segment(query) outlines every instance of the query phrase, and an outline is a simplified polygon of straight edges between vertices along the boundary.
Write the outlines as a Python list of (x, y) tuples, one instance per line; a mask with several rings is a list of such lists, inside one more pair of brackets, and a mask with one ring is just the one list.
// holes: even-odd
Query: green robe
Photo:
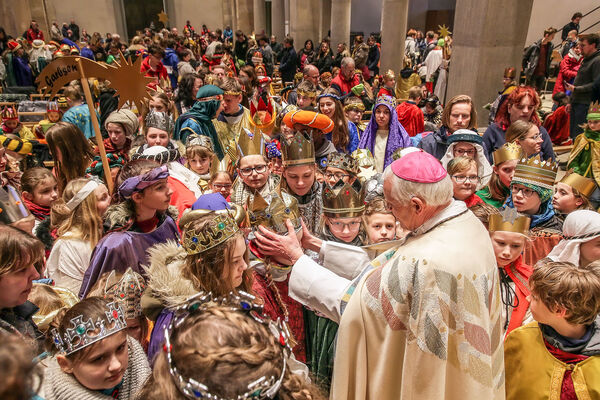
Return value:
[(600, 184), (600, 132), (593, 131), (588, 128), (575, 139), (574, 146), (569, 157), (567, 168), (580, 175), (585, 177), (594, 179), (599, 186)]
[(480, 197), (485, 203), (490, 205), (496, 208), (501, 208), (506, 200), (509, 194), (509, 190), (507, 188), (505, 191), (505, 197), (503, 200), (499, 200), (492, 198), (488, 185), (486, 187), (476, 192), (476, 195)]

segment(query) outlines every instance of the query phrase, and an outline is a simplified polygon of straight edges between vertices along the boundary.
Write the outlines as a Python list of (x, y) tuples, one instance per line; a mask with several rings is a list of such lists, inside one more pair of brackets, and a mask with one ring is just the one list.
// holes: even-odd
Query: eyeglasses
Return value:
[(259, 165), (254, 167), (250, 167), (239, 169), (241, 175), (244, 176), (250, 176), (253, 172), (254, 171), (258, 174), (262, 174), (266, 172), (267, 168), (267, 164), (262, 164), (264, 165)]
[(542, 134), (541, 136), (541, 133), (539, 133), (531, 137), (525, 138), (528, 139), (537, 140), (541, 138)]
[(231, 189), (232, 185), (233, 184), (212, 184), (213, 187), (219, 190), (226, 189)]
[(343, 231), (344, 228), (348, 228), (350, 230), (357, 229), (360, 225), (361, 221), (354, 221), (346, 223), (334, 221), (330, 221), (330, 226), (332, 230), (339, 231)]
[(453, 175), (452, 177), (457, 183), (461, 184), (466, 182), (467, 180), (471, 183), (478, 183), (480, 180), (481, 179), (477, 176), (471, 176), (457, 175)]
[(324, 175), (327, 180), (332, 180), (330, 179), (335, 178), (336, 181), (342, 180), (343, 178), (351, 176), (349, 174), (335, 173), (326, 173)]
[(458, 156), (462, 156), (466, 155), (473, 158), (476, 152), (474, 149), (469, 150), (461, 149), (455, 149), (454, 151)]
[(521, 192), (523, 196), (527, 198), (531, 197), (534, 193), (537, 193), (533, 190), (525, 187), (519, 187), (513, 186), (512, 185), (511, 190), (513, 196)]

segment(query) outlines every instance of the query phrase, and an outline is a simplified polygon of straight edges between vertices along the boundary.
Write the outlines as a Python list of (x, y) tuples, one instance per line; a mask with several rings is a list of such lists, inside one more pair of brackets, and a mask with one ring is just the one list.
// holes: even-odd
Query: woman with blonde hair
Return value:
[(539, 127), (534, 124), (533, 122), (520, 120), (515, 120), (506, 131), (506, 143), (514, 143), (520, 146), (525, 157), (530, 157), (540, 153), (543, 141)]

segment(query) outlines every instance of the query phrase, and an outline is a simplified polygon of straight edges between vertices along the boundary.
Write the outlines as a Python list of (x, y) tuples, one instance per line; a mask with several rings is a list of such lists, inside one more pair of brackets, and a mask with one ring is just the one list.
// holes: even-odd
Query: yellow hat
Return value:
[(579, 193), (587, 198), (589, 198), (596, 188), (597, 187), (595, 181), (591, 179), (585, 177), (573, 172), (571, 172), (564, 176), (560, 182), (565, 184), (577, 190)]
[(489, 232), (493, 232), (498, 231), (519, 233), (524, 235), (528, 235), (531, 220), (530, 218), (517, 212), (515, 208), (509, 208), (507, 207), (498, 213), (490, 215), (488, 225)]

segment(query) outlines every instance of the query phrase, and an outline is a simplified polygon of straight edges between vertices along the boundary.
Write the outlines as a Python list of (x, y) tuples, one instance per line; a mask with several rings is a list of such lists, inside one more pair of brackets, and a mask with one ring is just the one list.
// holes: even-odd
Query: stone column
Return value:
[(330, 25), (331, 29), (331, 48), (335, 55), (338, 43), (346, 43), (349, 49), (351, 45), (350, 40), (351, 12), (351, 0), (331, 0), (331, 21)]
[(252, 33), (254, 26), (254, 13), (253, 0), (234, 0), (236, 3), (236, 28), (243, 31), (246, 35), (250, 35)]
[[(324, 38), (326, 38), (331, 27), (331, 9), (332, 7), (331, 0), (321, 0), (321, 11), (319, 16), (320, 18), (319, 35), (317, 39), (319, 42)], [(317, 45), (315, 42), (315, 46)]]
[(290, 4), (290, 34), (294, 40), (294, 45), (297, 51), (303, 47), (304, 43), (307, 39), (312, 39), (316, 47), (319, 40), (317, 37), (319, 33), (319, 16), (314, 14), (320, 10), (320, 0), (289, 0)]
[(223, 28), (230, 26), (235, 32), (234, 13), (234, 7), (233, 3), (235, 3), (231, 0), (223, 0), (222, 3), (223, 26)]
[(278, 42), (282, 43), (285, 36), (285, 4), (284, 0), (271, 0), (271, 26), (272, 34), (276, 36)]
[(455, 13), (453, 50), (451, 58), (447, 91), (447, 99), (459, 94), (467, 94), (473, 99), (478, 115), (478, 126), (487, 126), (488, 112), (481, 107), (494, 99), (498, 90), (502, 87), (503, 68), (513, 66), (519, 71), (534, 0), (508, 0), (500, 2), (493, 0), (457, 0)]
[(381, 24), (381, 47), (380, 70), (383, 72), (391, 69), (397, 73), (402, 69), (404, 54), (406, 31), (407, 33), (407, 21), (409, 0), (383, 0)]
[(260, 35), (263, 31), (266, 32), (266, 19), (265, 4), (265, 0), (253, 0), (254, 18), (253, 17), (254, 23), (254, 31), (256, 35)]

